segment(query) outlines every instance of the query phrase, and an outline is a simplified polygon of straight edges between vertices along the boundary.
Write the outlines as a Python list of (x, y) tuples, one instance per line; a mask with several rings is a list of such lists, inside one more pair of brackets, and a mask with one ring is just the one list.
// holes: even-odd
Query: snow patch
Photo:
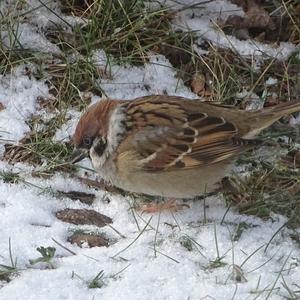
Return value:
[(248, 110), (259, 110), (263, 108), (264, 106), (264, 100), (257, 95), (253, 92), (250, 92), (245, 90), (241, 92), (236, 94), (236, 97), (239, 99), (244, 99), (242, 100), (246, 101), (246, 105), (245, 109)]
[(277, 78), (269, 77), (266, 81), (266, 83), (265, 81), (266, 86), (270, 86), (275, 85), (278, 83), (278, 79)]
[(295, 46), (291, 43), (282, 42), (277, 46), (265, 44), (252, 40), (240, 40), (233, 36), (227, 35), (221, 30), (217, 24), (221, 21), (225, 21), (231, 15), (243, 16), (244, 14), (243, 10), (239, 7), (227, 0), (217, 0), (206, 3), (197, 3), (200, 4), (188, 9), (183, 9), (181, 12), (180, 9), (189, 5), (196, 4), (196, 1), (182, 1), (178, 2), (172, 1), (166, 1), (167, 5), (174, 9), (179, 9), (179, 10), (174, 21), (174, 28), (180, 30), (187, 31), (191, 31), (198, 36), (197, 47), (197, 53), (200, 53), (199, 49), (204, 40), (213, 45), (222, 48), (228, 48), (238, 53), (243, 56), (266, 58), (275, 58), (279, 60), (283, 60), (290, 56), (295, 50)]
[(75, 131), (76, 126), (80, 118), (81, 114), (82, 113), (74, 110), (69, 110), (66, 115), (66, 117), (68, 120), (67, 122), (63, 124), (61, 128), (57, 130), (53, 138), (54, 141), (59, 142), (65, 142), (70, 141)]
[(18, 141), (23, 137), (25, 133), (30, 131), (30, 129), (26, 122), (36, 111), (36, 101), (39, 96), (47, 98), (49, 95), (47, 86), (45, 83), (27, 75), (28, 68), (31, 68), (23, 65), (12, 69), (11, 73), (6, 75), (0, 75), (0, 102), (4, 105), (5, 109), (0, 112), (0, 133), (1, 139), (14, 141)]
[(38, 29), (30, 24), (24, 23), (15, 25), (11, 31), (0, 31), (0, 38), (5, 48), (12, 49), (30, 49), (36, 51), (40, 51), (46, 53), (50, 53), (58, 55), (61, 54), (60, 49), (55, 45), (48, 41), (42, 32)]
[(176, 78), (176, 71), (165, 57), (161, 55), (153, 55), (149, 57), (149, 62), (140, 67), (126, 65), (122, 66), (117, 64), (113, 61), (108, 59), (105, 53), (101, 50), (95, 52), (94, 57), (94, 61), (97, 66), (108, 73), (108, 79), (102, 79), (99, 83), (109, 98), (122, 99), (131, 99), (147, 95), (162, 94), (183, 96), (189, 98), (198, 98), (195, 94), (191, 92), (189, 88), (185, 86), (181, 79)]

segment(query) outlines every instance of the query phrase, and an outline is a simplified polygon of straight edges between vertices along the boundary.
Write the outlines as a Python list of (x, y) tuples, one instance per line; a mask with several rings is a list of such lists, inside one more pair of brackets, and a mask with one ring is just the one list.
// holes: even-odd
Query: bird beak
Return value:
[(82, 160), (87, 157), (88, 157), (88, 151), (80, 150), (82, 149), (76, 149), (76, 147), (73, 151), (73, 152), (70, 158), (70, 163), (74, 164)]

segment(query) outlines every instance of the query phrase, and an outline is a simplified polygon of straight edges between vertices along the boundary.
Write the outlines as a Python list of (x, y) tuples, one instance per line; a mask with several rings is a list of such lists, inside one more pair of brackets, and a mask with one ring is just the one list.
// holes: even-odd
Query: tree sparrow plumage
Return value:
[(257, 145), (257, 141), (252, 138), (284, 115), (300, 111), (300, 102), (289, 102), (255, 112), (239, 110), (175, 96), (148, 96), (126, 101), (108, 100), (103, 100), (91, 106), (82, 116), (77, 126), (73, 139), (76, 149), (74, 163), (86, 156), (90, 158), (95, 169), (103, 179), (118, 187), (128, 191), (158, 196), (177, 198), (190, 198), (216, 189), (216, 185), (223, 177), (227, 175), (239, 154)]

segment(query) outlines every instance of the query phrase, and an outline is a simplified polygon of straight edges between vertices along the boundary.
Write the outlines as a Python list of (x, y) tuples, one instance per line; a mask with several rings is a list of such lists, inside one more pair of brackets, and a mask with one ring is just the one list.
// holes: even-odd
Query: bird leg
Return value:
[(166, 200), (162, 200), (161, 198), (156, 201), (144, 205), (139, 208), (142, 212), (143, 213), (156, 213), (164, 211), (175, 212), (177, 212), (185, 208), (190, 208), (190, 206), (189, 205), (184, 203), (180, 204), (178, 204), (175, 198), (169, 198)]

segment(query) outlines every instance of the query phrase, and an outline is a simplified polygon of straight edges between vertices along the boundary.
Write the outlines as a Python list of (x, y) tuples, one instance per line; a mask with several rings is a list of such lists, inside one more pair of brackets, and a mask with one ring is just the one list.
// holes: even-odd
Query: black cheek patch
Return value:
[(98, 154), (96, 155), (101, 156), (103, 153), (106, 147), (106, 143), (102, 140), (98, 140), (100, 141), (94, 146), (94, 151)]

